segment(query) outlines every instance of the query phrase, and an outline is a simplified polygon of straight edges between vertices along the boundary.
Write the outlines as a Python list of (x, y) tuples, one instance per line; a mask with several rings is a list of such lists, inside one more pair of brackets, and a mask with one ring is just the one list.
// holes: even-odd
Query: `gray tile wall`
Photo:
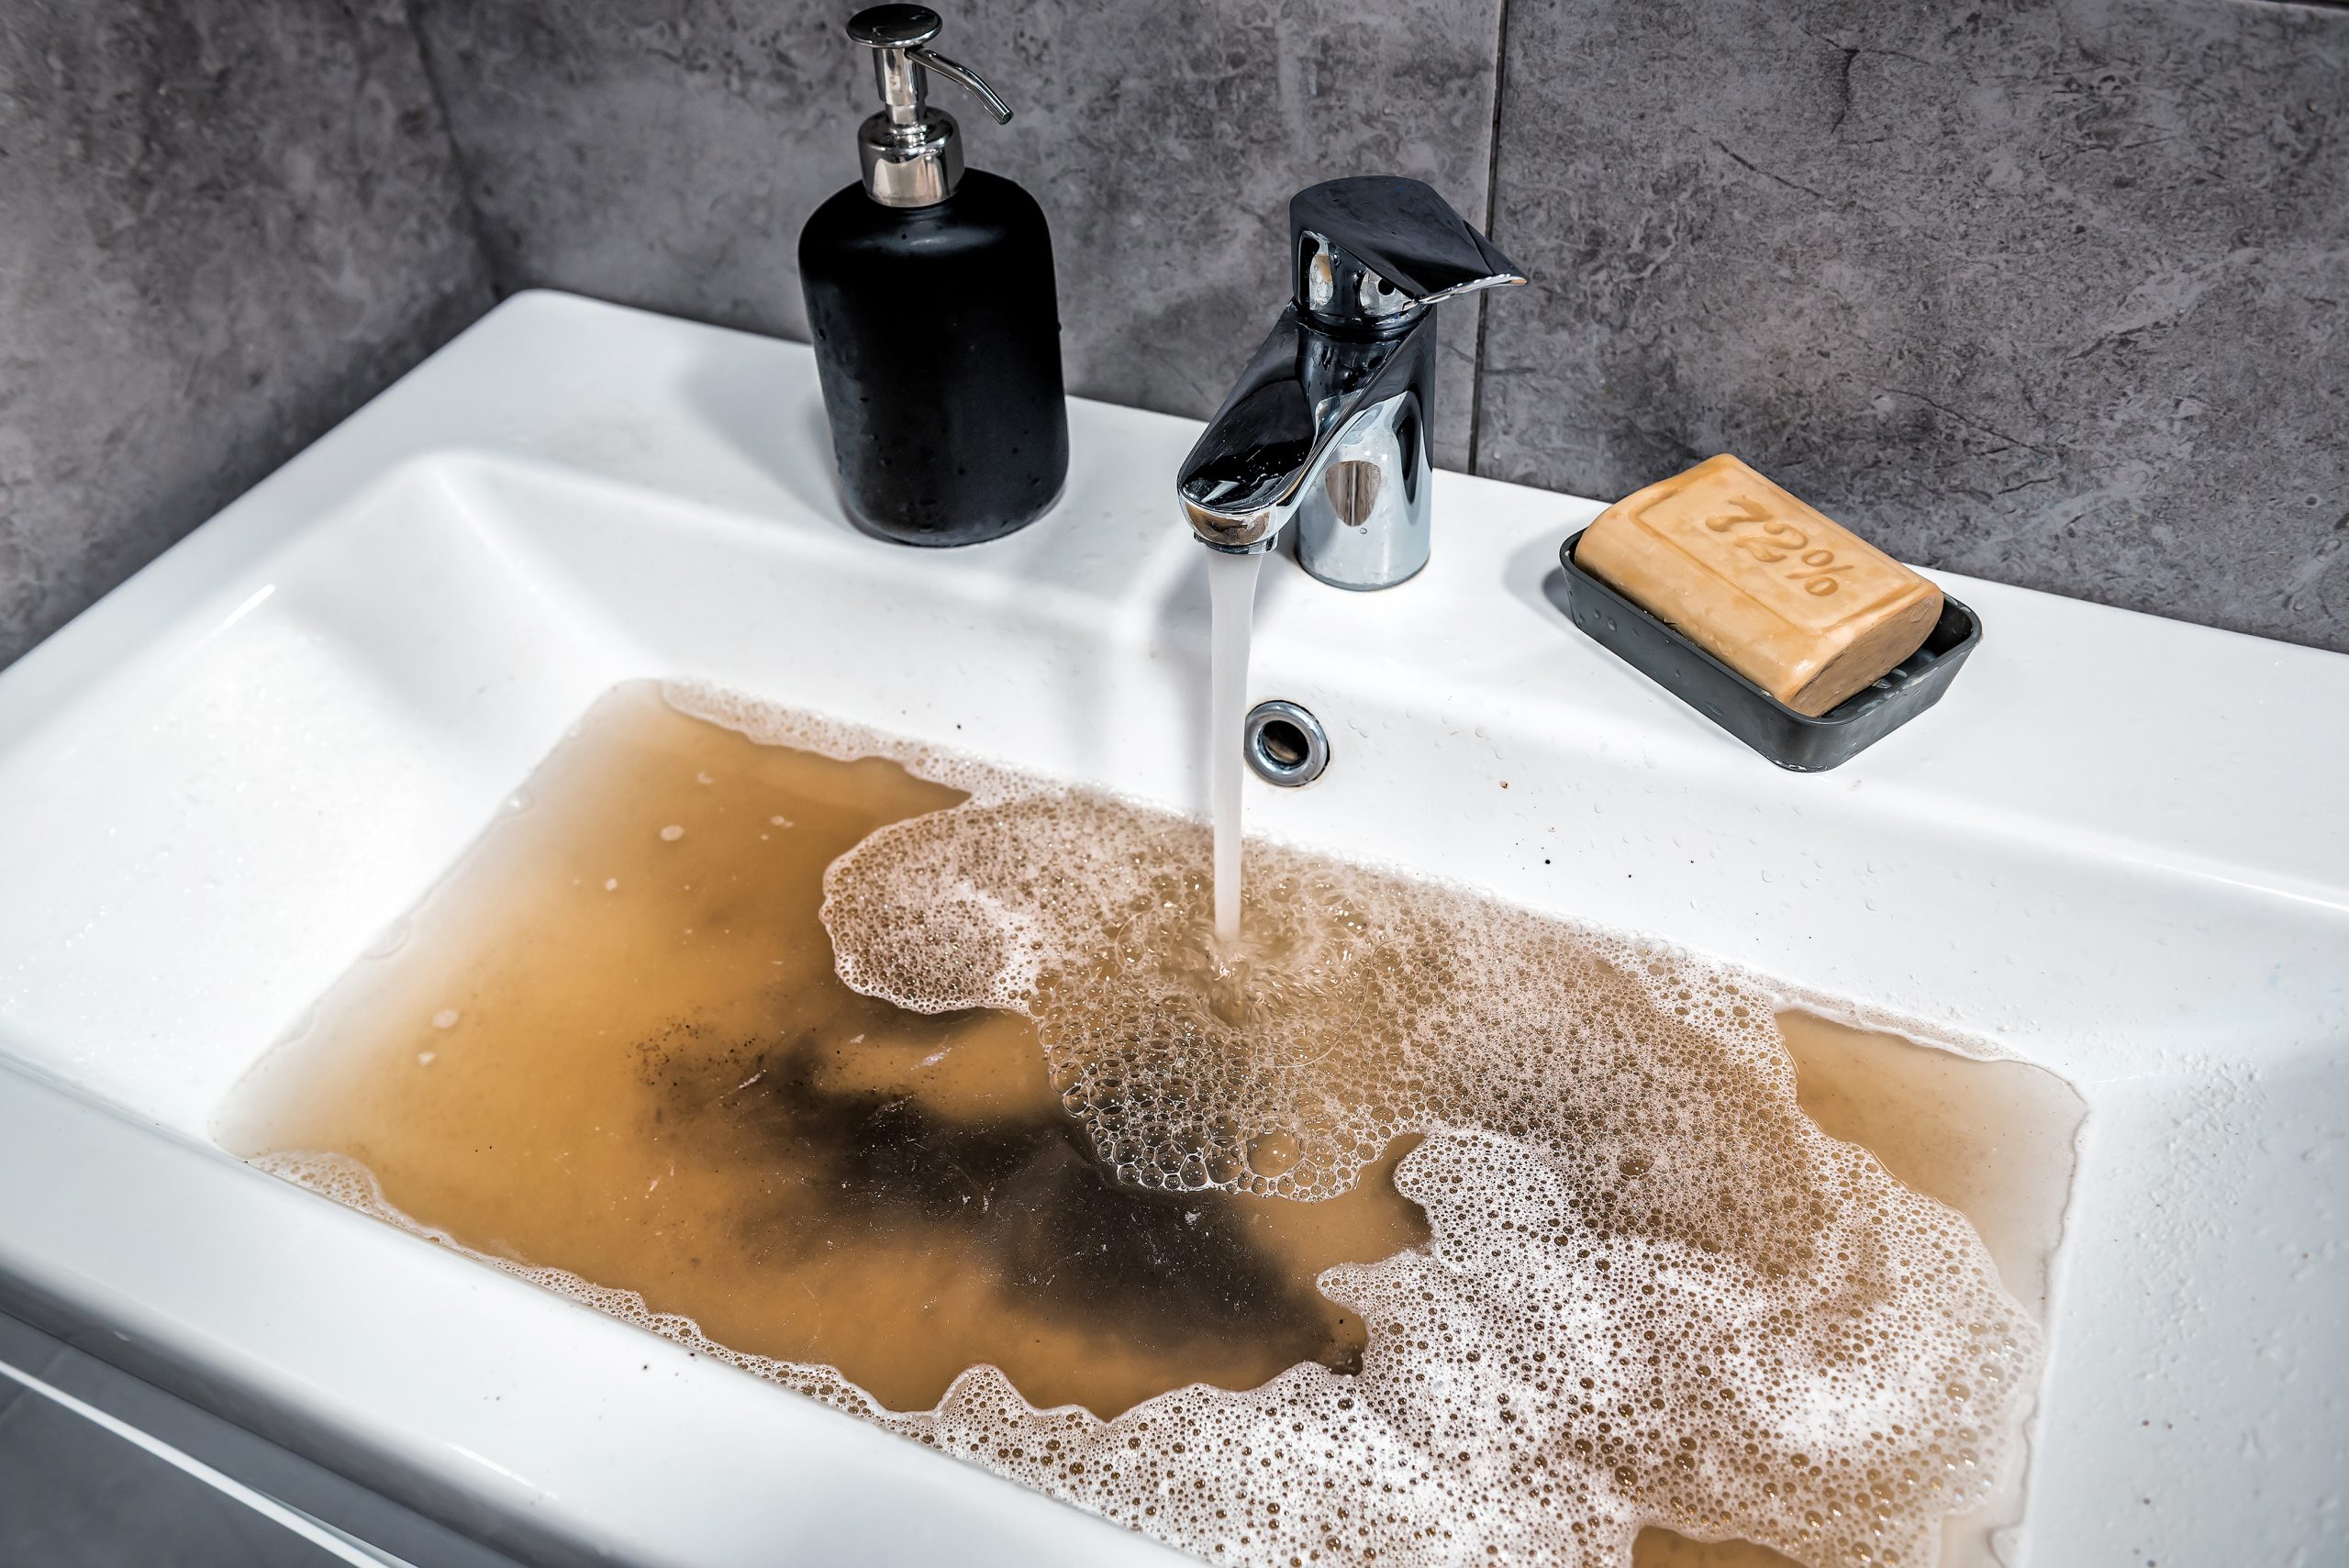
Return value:
[(1842, 0), (1511, 0), (1495, 228), (1540, 282), (1538, 298), (1495, 305), (1476, 459), (1484, 473), (1611, 497), (1717, 450), (1732, 450), (1903, 557), (2004, 581), (2349, 651), (2349, 9), (2211, 0), (2050, 0), (1939, 6)]
[[(2349, 10), (2243, 0), (2016, 0), (1939, 8), (1835, 0), (999, 0), (958, 8), (942, 44), (997, 79), (1021, 113), (1007, 128), (963, 113), (974, 161), (1022, 181), (1053, 217), (1074, 389), (1194, 416), (1212, 406), (1280, 296), (1285, 197), (1324, 174), (1386, 168), (1429, 178), (1535, 273), (1536, 286), (1489, 301), (1480, 377), (1477, 306), (1452, 306), (1439, 442), (1444, 462), (1511, 479), (1611, 496), (1716, 450), (1734, 450), (1910, 559), (2171, 615), (2349, 651)], [(836, 30), (847, 0), (420, 0), (340, 11), (283, 0), (17, 4), (0, 30), (0, 660), (47, 630), (507, 291), (543, 284), (764, 331), (802, 332), (795, 236), (806, 212), (854, 174), (851, 132), (870, 104), (865, 63)]]
[[(1282, 292), (1282, 213), (1288, 192), (1327, 173), (1390, 168), (1431, 179), (1536, 274), (1536, 287), (1490, 300), (1480, 386), (1475, 307), (1454, 307), (1439, 433), (1443, 461), (1515, 480), (1611, 497), (1719, 450), (1735, 450), (1898, 552), (1927, 563), (2295, 640), (2349, 650), (2349, 11), (2232, 0), (2021, 0), (1951, 7), (1811, 0), (1491, 0), (1012, 2), (959, 8), (941, 44), (996, 77), (1021, 115), (1001, 130), (963, 115), (974, 159), (1026, 183), (1054, 219), (1074, 389), (1192, 416), (1212, 407)], [(419, 0), (419, 23), (465, 159), (501, 287), (540, 282), (738, 325), (803, 336), (793, 248), (800, 216), (853, 175), (851, 129), (871, 106), (868, 74), (829, 0), (526, 0), (502, 6)]]
[(293, 0), (8, 0), (0, 6), (0, 664), (6, 664), (295, 451), (484, 309), (492, 298), (416, 40), (398, 1), (328, 6)]
[[(1015, 121), (998, 129), (956, 87), (938, 83), (937, 98), (963, 123), (968, 161), (1021, 182), (1045, 208), (1055, 237), (1068, 384), (1079, 394), (1197, 416), (1216, 404), (1286, 297), (1286, 201), (1295, 189), (1336, 171), (1388, 170), (1425, 178), (1480, 221), (1486, 215), (1500, 0), (1023, 0), (1014, 5), (952, 6), (940, 49), (978, 70), (1014, 105)], [(500, 285), (548, 284), (719, 323), (806, 338), (795, 247), (800, 224), (818, 202), (858, 177), (854, 128), (876, 106), (869, 57), (841, 35), (844, 0), (418, 0), (418, 21), (454, 127)], [(1475, 316), (1451, 335), (1438, 415), (1442, 460), (1467, 465)]]

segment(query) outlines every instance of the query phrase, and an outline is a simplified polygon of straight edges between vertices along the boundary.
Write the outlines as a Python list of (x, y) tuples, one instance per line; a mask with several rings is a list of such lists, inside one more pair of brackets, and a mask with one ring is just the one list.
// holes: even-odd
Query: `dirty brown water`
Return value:
[[(268, 1055), (233, 1096), (216, 1131), (235, 1152), (656, 1328), (669, 1325), (778, 1380), (875, 1418), (1007, 1473), (1221, 1561), (1282, 1560), (1283, 1525), (1231, 1526), (1228, 1538), (1080, 1486), (1059, 1462), (1040, 1470), (1001, 1438), (1048, 1418), (1074, 1449), (1106, 1432), (1203, 1450), (1215, 1419), (1182, 1412), (1222, 1389), (1263, 1402), (1308, 1380), (1347, 1408), (1381, 1328), (1349, 1275), (1431, 1253), (1432, 1193), (1397, 1179), (1420, 1132), (1373, 1138), (1303, 1200), (1282, 1193), (1313, 1172), (1314, 1128), (1240, 1129), (1241, 1179), (1138, 1182), (1089, 1108), (1101, 1085), (1046, 1048), (1034, 1016), (996, 1006), (917, 1012), (842, 983), (823, 911), (826, 870), (881, 829), (950, 810), (966, 793), (885, 759), (770, 743), (680, 711), (647, 683), (604, 698), (418, 910), (333, 987), (299, 1036)], [(1776, 1017), (1801, 1112), (1831, 1139), (1863, 1147), (1892, 1179), (1965, 1217), (2006, 1293), (2039, 1318), (2067, 1190), (2080, 1103), (2061, 1081), (2021, 1063), (1979, 1061), (1788, 1010)], [(1660, 1507), (1621, 1533), (1642, 1568), (1831, 1560), (1683, 1539)], [(1411, 1561), (1459, 1543), (1367, 1539), (1331, 1524), (1327, 1559)], [(2012, 1507), (2011, 1485), (1948, 1525), (1945, 1563), (1975, 1555), (1978, 1522)], [(972, 1392), (971, 1368), (996, 1368), (1030, 1412)], [(1675, 1519), (1704, 1534), (1728, 1515)], [(1622, 1561), (1593, 1536), (1588, 1562)], [(1194, 878), (1204, 923), (1212, 882)]]
[[(2073, 1087), (2054, 1074), (2021, 1062), (1976, 1059), (1789, 1008), (1775, 1016), (1797, 1072), (1797, 1095), (1801, 1107), (1828, 1135), (1866, 1148), (1895, 1179), (1963, 1214), (1986, 1246), (2008, 1291), (2046, 1324), (2050, 1266), (2059, 1243), (2085, 1106)], [(1653, 1527), (1635, 1541), (1632, 1568), (1787, 1568), (1788, 1557), (1741, 1540), (1702, 1544)], [(1948, 1519), (1943, 1533), (1942, 1568), (1986, 1568), (1994, 1562), (1988, 1532), (2021, 1519), (2021, 1477), (2010, 1477), (1997, 1497), (1974, 1512)]]

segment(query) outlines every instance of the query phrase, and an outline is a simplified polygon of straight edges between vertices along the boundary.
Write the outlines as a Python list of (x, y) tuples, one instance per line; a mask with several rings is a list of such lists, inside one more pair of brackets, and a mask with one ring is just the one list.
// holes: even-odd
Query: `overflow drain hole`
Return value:
[(1297, 787), (1314, 781), (1326, 768), (1330, 759), (1329, 740), (1319, 720), (1305, 707), (1284, 699), (1260, 703), (1247, 714), (1243, 734), (1243, 753), (1252, 771), (1267, 784), (1281, 787)]

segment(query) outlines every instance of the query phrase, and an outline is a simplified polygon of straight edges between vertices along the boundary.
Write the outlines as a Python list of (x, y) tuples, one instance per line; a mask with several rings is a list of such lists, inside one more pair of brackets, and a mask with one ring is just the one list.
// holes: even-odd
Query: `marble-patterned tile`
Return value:
[(1814, 0), (1730, 6), (1699, 0), (1510, 0), (1496, 235), (1537, 277), (1538, 295), (1494, 316), (1485, 366), (1479, 467), (1499, 476), (1611, 497), (1714, 451), (1731, 449), (1904, 557), (1992, 578), (2321, 646), (2349, 650), (2349, 10), (2225, 0), (1981, 0), (1951, 7)]
[(12, 6), (0, 12), (0, 664), (39, 639), (292, 454), (489, 306), (488, 274), (473, 238), (449, 140), (400, 0), (333, 6), (192, 0), (170, 6), (94, 0), (86, 4)]
[[(1203, 416), (1218, 402), (1286, 296), (1286, 200), (1297, 187), (1341, 173), (1393, 172), (1426, 178), (1477, 222), (1486, 213), (1499, 0), (1286, 0), (1272, 6), (1234, 0), (1019, 0), (1019, 4), (949, 7), (938, 48), (986, 74), (1016, 108), (1012, 124), (997, 128), (948, 84), (936, 95), (963, 124), (971, 162), (1019, 180), (1052, 218), (1071, 390), (1144, 407)], [(795, 252), (799, 225), (820, 200), (857, 177), (853, 129), (875, 106), (868, 61), (840, 31), (846, 7), (804, 0), (704, 0), (686, 6), (637, 0), (419, 0), (418, 17), (503, 287), (543, 284), (743, 328), (806, 337)], [(1473, 304), (1450, 315), (1437, 430), (1443, 462), (1466, 459), (1475, 317)]]

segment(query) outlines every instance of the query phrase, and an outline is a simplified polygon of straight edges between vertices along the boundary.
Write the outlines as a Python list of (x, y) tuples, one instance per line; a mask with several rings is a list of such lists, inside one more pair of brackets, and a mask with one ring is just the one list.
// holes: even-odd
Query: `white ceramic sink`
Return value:
[[(933, 554), (866, 540), (838, 512), (810, 357), (804, 348), (539, 293), (517, 298), (0, 678), (0, 1294), (112, 1329), (117, 1351), (359, 1475), (466, 1523), (637, 1562), (1168, 1561), (1141, 1540), (241, 1167), (208, 1142), (210, 1114), (240, 1073), (448, 863), (593, 698), (622, 679), (676, 673), (1197, 810), (1205, 608), (1201, 552), (1176, 521), (1167, 482), (1196, 425), (1079, 402), (1067, 498), (1045, 522), (998, 544)], [(1574, 631), (1547, 595), (1556, 547), (1593, 504), (1448, 473), (1439, 479), (1434, 565), (1402, 589), (1349, 596), (1275, 562), (1264, 583), (1252, 696), (1299, 699), (1328, 721), (1337, 757), (1310, 790), (1249, 789), (1252, 830), (1477, 884), (1517, 902), (1677, 942), (1804, 988), (1962, 1035), (2055, 1069), (2082, 1087), (2091, 1118), (2056, 1284), (2054, 1340), (2020, 1555), (2035, 1564), (2342, 1562), (2349, 1554), (2344, 1130), (2349, 1125), (2349, 659), (1949, 576), (1987, 632), (1943, 705), (1835, 773), (1791, 776), (1765, 764)]]

